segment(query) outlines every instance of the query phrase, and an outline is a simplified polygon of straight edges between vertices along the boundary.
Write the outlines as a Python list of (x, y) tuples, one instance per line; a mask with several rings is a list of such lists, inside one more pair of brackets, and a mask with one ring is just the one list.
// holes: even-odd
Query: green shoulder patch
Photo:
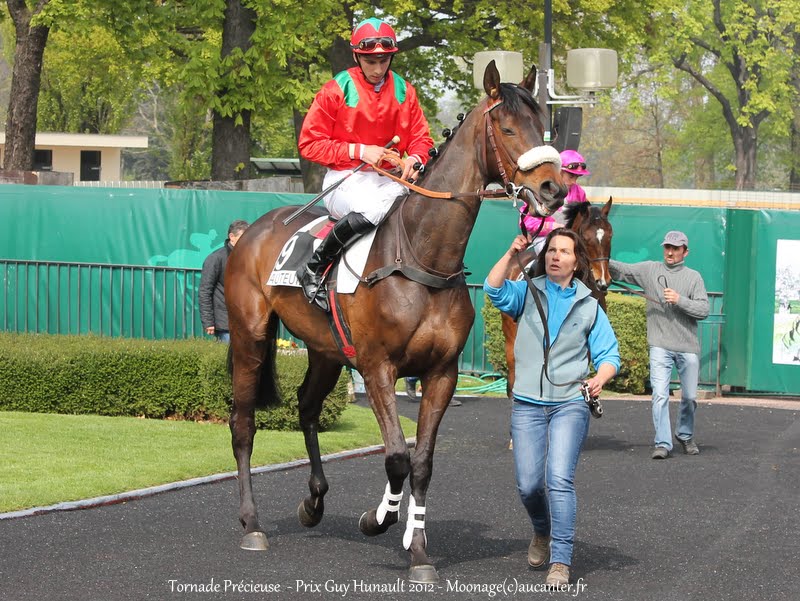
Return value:
[(359, 96), (356, 85), (348, 71), (342, 71), (335, 76), (334, 79), (342, 91), (346, 106), (353, 108), (358, 104)]
[(403, 78), (393, 71), (391, 72), (393, 78), (394, 86), (395, 96), (398, 101), (401, 105), (405, 100), (407, 95), (407, 82)]

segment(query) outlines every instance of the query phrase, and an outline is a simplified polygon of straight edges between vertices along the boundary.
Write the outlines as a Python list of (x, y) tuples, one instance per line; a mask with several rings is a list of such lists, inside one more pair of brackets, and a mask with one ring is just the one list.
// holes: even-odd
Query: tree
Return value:
[(251, 71), (248, 59), (255, 55), (247, 52), (253, 47), (252, 37), (256, 27), (256, 12), (243, 4), (242, 0), (226, 0), (223, 24), (220, 69), (213, 116), (212, 157), (211, 177), (215, 180), (236, 179), (248, 179), (250, 172), (250, 124), (253, 105), (250, 101), (251, 91), (241, 91), (240, 84), (252, 84), (249, 75)]
[(780, 119), (788, 129), (792, 92), (789, 77), (797, 59), (792, 52), (794, 31), (800, 18), (800, 2), (796, 0), (713, 0), (709, 2), (691, 2), (677, 5), (671, 0), (657, 0), (654, 4), (656, 18), (652, 42), (653, 58), (667, 62), (695, 79), (720, 106), (732, 140), (734, 151), (735, 184), (737, 189), (753, 189), (756, 176), (759, 126), (770, 116)]
[(77, 133), (116, 133), (129, 122), (139, 100), (141, 86), (138, 76), (143, 70), (138, 61), (133, 60), (108, 29), (96, 23), (78, 23), (71, 31), (56, 31), (51, 34), (44, 57), (37, 124), (37, 130)]
[[(289, 108), (294, 112), (294, 121), (298, 127), (316, 91), (334, 72), (352, 65), (348, 41), (351, 28), (359, 19), (376, 14), (391, 17), (400, 35), (401, 54), (396, 59), (397, 69), (415, 83), (427, 113), (434, 116), (437, 96), (445, 89), (456, 89), (464, 100), (473, 100), (477, 94), (470, 86), (469, 60), (476, 51), (488, 48), (523, 49), (529, 65), (537, 51), (543, 16), (521, 0), (498, 3), (493, 0), (421, 0), (412, 4), (409, 0), (319, 0), (313, 4), (313, 19), (292, 0), (158, 0), (132, 0), (126, 3), (115, 0), (6, 0), (17, 30), (15, 68), (30, 76), (24, 94), (12, 93), (9, 103), (9, 122), (18, 110), (20, 115), (7, 130), (9, 141), (14, 144), (16, 127), (24, 134), (27, 166), (31, 165), (42, 57), (47, 38), (39, 34), (39, 61), (24, 50), (30, 36), (26, 32), (67, 31), (87, 21), (107, 29), (130, 60), (142, 65), (159, 65), (162, 71), (143, 81), (182, 92), (181, 101), (191, 103), (193, 115), (211, 107), (215, 125), (212, 158), (214, 177), (233, 178), (245, 176), (250, 152), (251, 120)], [(580, 0), (557, 7), (555, 35), (564, 51), (587, 40), (622, 51), (640, 38), (646, 14), (634, 0), (610, 3), (606, 0)], [(203, 127), (204, 119), (197, 119), (198, 128)], [(572, 26), (577, 17), (582, 27)], [(18, 155), (14, 150), (6, 158)]]
[[(15, 40), (11, 89), (6, 126), (6, 149), (4, 163), (4, 169), (32, 170), (44, 51), (51, 32), (102, 20), (117, 37), (120, 44), (131, 54), (151, 51), (152, 47), (142, 43), (154, 28), (163, 30), (174, 13), (172, 1), (181, 4), (180, 0), (153, 2), (149, 0), (130, 0), (126, 2), (115, 0), (6, 0), (7, 9), (14, 26)], [(165, 52), (169, 49), (162, 46), (161, 51)]]
[(8, 11), (13, 22), (16, 39), (9, 106), (5, 131), (6, 137), (4, 163), (3, 168), (9, 170), (31, 170), (33, 166), (39, 88), (41, 79), (42, 58), (50, 31), (50, 26), (38, 20), (51, 0), (38, 0), (31, 8), (25, 0), (7, 0)]

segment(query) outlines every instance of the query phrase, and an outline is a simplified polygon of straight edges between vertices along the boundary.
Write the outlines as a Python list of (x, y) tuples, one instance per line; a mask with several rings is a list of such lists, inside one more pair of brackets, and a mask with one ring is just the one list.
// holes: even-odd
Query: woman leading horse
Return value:
[[(275, 344), (279, 320), (308, 347), (308, 371), (298, 392), (300, 420), (311, 465), (310, 494), (300, 503), (298, 514), (302, 524), (314, 527), (322, 518), (328, 485), (323, 472), (317, 435), (321, 404), (337, 383), (343, 365), (351, 361), (361, 374), (385, 444), (385, 468), (388, 480), (381, 502), (362, 516), (359, 527), (367, 535), (379, 535), (398, 520), (405, 479), (410, 476), (410, 494), (403, 544), (410, 554), (410, 581), (434, 583), (439, 578), (425, 551), (426, 495), (431, 478), (434, 448), (439, 425), (457, 384), (458, 360), (473, 322), (474, 311), (465, 282), (462, 262), (488, 183), (502, 180), (509, 195), (529, 203), (531, 211), (547, 216), (562, 204), (567, 191), (561, 180), (559, 154), (544, 143), (541, 113), (531, 94), (536, 74), (535, 69), (520, 86), (502, 83), (493, 61), (484, 71), (485, 98), (466, 117), (418, 183), (427, 190), (448, 191), (433, 200), (416, 191), (398, 201), (377, 230), (364, 272), (386, 274), (340, 298), (341, 317), (349, 326), (355, 356), (346, 357), (329, 330), (327, 315), (307, 302), (300, 288), (265, 284), (286, 242), (296, 233), (282, 223), (293, 207), (275, 209), (251, 224), (228, 259), (225, 277), (230, 326), (234, 400), (230, 421), (240, 489), (240, 521), (244, 528), (242, 548), (267, 549), (267, 538), (259, 521), (251, 483), (250, 462), (255, 430), (254, 408), (278, 402), (275, 381)], [(396, 408), (395, 383), (400, 376), (420, 376), (423, 384), (414, 453), (409, 453)], [(324, 213), (314, 209), (296, 220), (303, 226)]]
[[(577, 233), (583, 242), (590, 262), (591, 276), (583, 282), (590, 290), (593, 297), (597, 299), (602, 309), (606, 311), (606, 294), (611, 281), (608, 263), (610, 258), (613, 229), (608, 218), (614, 199), (610, 198), (602, 207), (585, 202), (570, 203), (563, 208), (565, 227)], [(517, 332), (517, 322), (509, 315), (501, 312), (501, 326), (503, 335), (507, 370), (507, 392), (510, 397), (515, 380), (515, 363), (514, 348)], [(506, 277), (511, 280), (522, 279), (522, 271), (519, 265), (526, 266), (531, 265), (536, 258), (536, 252), (533, 245), (519, 254), (519, 261), (512, 262)]]

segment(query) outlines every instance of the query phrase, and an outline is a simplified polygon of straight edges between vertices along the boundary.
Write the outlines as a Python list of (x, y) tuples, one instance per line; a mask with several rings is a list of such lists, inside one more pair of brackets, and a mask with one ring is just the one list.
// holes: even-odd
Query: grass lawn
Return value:
[[(153, 420), (133, 418), (0, 412), (0, 455), (4, 464), (0, 474), (0, 512), (4, 512), (118, 493), (206, 475), (235, 471), (229, 427), (222, 424)], [(371, 410), (350, 404), (333, 429), (320, 434), (321, 452), (325, 454), (382, 443), (379, 428)], [(258, 466), (284, 462), (307, 457), (302, 432), (257, 431), (251, 465)], [(410, 420), (400, 417), (406, 437), (415, 436), (415, 424)]]

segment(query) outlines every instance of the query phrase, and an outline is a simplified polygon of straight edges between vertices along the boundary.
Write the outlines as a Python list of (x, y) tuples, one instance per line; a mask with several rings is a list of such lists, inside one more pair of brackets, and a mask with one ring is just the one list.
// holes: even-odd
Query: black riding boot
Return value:
[(298, 270), (297, 275), (300, 284), (306, 297), (312, 302), (316, 304), (324, 311), (328, 312), (328, 305), (325, 288), (321, 281), (325, 270), (345, 248), (349, 246), (365, 233), (376, 227), (362, 215), (358, 213), (348, 213), (337, 222), (314, 252), (306, 265)]

